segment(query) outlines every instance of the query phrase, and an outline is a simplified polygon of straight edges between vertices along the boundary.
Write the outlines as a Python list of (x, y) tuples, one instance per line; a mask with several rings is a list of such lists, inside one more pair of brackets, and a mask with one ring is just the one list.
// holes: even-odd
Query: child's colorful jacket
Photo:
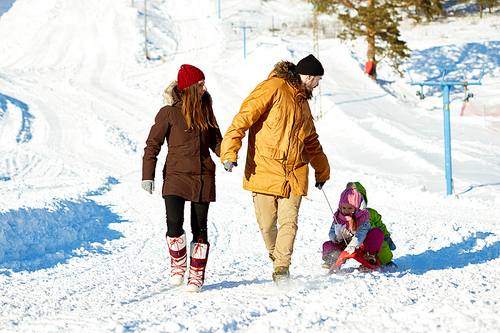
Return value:
[[(381, 215), (374, 209), (370, 208), (367, 208), (370, 214), (370, 224), (371, 224), (373, 228), (378, 228), (384, 231), (385, 237), (389, 237), (392, 235), (391, 234), (387, 229), (386, 225), (383, 223)], [(366, 189), (359, 182), (355, 182), (356, 188), (361, 194), (367, 206), (368, 202), (366, 193)]]
[[(374, 209), (368, 207), (367, 209), (370, 215), (370, 219), (369, 221), (372, 227), (373, 228), (377, 228), (381, 229), (384, 233), (386, 237), (390, 237), (391, 233), (387, 229), (386, 225), (383, 223), (381, 215)], [(385, 264), (390, 262), (393, 258), (393, 254), (385, 239), (382, 245), (381, 252), (377, 256), (381, 264)], [(367, 204), (367, 199), (366, 190), (359, 182), (355, 182), (356, 188), (361, 194), (366, 204)]]
[[(363, 199), (361, 193), (355, 189), (348, 189), (342, 192), (339, 203), (337, 212), (334, 215), (334, 220), (330, 229), (329, 236), (332, 241), (337, 243), (344, 242), (348, 246), (352, 246), (359, 248), (365, 239), (369, 230), (371, 229), (370, 221), (370, 213), (365, 209), (360, 209)], [(349, 204), (355, 207), (357, 210), (354, 214), (358, 226), (357, 231), (352, 230), (350, 223), (352, 217), (343, 215), (341, 211), (343, 204)]]

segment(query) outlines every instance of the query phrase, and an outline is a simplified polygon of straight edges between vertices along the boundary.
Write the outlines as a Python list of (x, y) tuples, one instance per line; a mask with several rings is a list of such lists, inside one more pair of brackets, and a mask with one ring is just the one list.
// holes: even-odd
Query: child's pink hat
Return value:
[(341, 194), (339, 204), (339, 210), (343, 204), (349, 204), (353, 206), (358, 210), (359, 210), (363, 198), (361, 194), (358, 190), (354, 189), (345, 189)]

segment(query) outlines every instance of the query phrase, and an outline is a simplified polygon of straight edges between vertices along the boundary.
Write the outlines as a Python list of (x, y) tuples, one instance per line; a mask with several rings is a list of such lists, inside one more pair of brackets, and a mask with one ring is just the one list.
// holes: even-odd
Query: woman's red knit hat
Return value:
[(177, 77), (177, 82), (179, 90), (181, 90), (197, 82), (205, 79), (204, 73), (196, 67), (188, 64), (183, 64), (180, 68)]

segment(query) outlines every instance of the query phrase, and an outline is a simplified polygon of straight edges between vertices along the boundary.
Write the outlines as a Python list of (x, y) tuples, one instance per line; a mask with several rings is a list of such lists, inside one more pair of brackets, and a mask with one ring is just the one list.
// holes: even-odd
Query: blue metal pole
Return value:
[[(459, 85), (463, 86), (465, 83), (465, 75), (464, 77), (464, 81), (445, 81), (444, 78), (448, 72), (461, 70), (457, 68), (409, 68), (407, 70), (411, 81), (411, 85), (420, 85), (422, 89), (424, 85), (429, 86), (442, 86), (443, 92), (443, 102), (444, 124), (445, 155), (445, 169), (447, 185), (447, 194), (451, 195), (453, 191), (451, 152), (451, 142), (450, 119), (450, 102), (449, 98), (450, 86)], [(413, 70), (428, 70), (433, 71), (437, 70), (441, 71), (441, 80), (432, 82), (414, 82), (410, 72)], [(477, 82), (468, 82), (467, 85), (482, 85), (481, 80), (484, 74), (485, 68), (470, 68), (469, 71), (476, 70), (480, 70), (479, 78), (472, 80), (477, 80)], [(417, 95), (423, 96), (423, 91), (419, 94), (417, 91)]]
[(218, 17), (220, 20), (221, 15), (220, 17), (220, 0), (218, 0)]
[(244, 57), (246, 60), (246, 28), (244, 25), (243, 29), (244, 41)]
[(452, 194), (452, 176), (451, 153), (451, 142), (450, 119), (450, 108), (449, 95), (450, 85), (443, 85), (443, 102), (444, 124), (444, 130), (445, 152), (445, 168), (447, 188), (447, 194), (450, 195)]

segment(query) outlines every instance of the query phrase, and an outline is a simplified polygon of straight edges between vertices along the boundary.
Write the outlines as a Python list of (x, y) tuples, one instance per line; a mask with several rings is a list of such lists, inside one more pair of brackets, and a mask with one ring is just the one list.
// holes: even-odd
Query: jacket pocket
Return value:
[(285, 160), (286, 152), (277, 148), (273, 147), (269, 147), (263, 146), (265, 147), (258, 147), (257, 145), (256, 149), (259, 155), (263, 156), (264, 157), (280, 161)]
[(171, 174), (186, 173), (188, 174), (192, 172), (192, 168), (190, 163), (186, 163), (185, 159), (184, 161), (183, 161), (181, 156), (178, 155), (174, 153), (168, 153), (167, 156), (165, 167), (166, 175)]

